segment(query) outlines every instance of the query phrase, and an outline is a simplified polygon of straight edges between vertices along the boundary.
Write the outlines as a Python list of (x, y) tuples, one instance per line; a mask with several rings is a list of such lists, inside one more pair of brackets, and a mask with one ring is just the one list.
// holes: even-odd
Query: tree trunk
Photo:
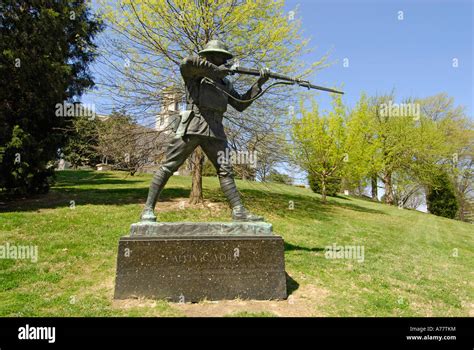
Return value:
[(322, 178), (321, 183), (321, 188), (322, 202), (325, 203), (326, 203), (326, 180), (323, 176)]
[(358, 196), (363, 196), (364, 194), (364, 189), (362, 185), (362, 182), (360, 181), (358, 181), (357, 192), (358, 190)]
[(458, 199), (459, 207), (458, 212), (459, 220), (462, 221), (466, 221), (465, 218), (466, 201), (461, 196), (461, 199), (458, 195), (459, 201)]
[(205, 160), (203, 152), (199, 146), (194, 152), (192, 156), (192, 188), (191, 193), (189, 199), (189, 204), (196, 204), (203, 203), (202, 184), (202, 173), (204, 161)]
[(378, 190), (377, 179), (378, 181), (377, 175), (372, 175), (371, 180), (371, 194), (372, 200), (377, 201), (378, 201)]
[(388, 172), (384, 173), (383, 179), (385, 190), (385, 202), (388, 204), (394, 204), (393, 192), (392, 185), (391, 172)]

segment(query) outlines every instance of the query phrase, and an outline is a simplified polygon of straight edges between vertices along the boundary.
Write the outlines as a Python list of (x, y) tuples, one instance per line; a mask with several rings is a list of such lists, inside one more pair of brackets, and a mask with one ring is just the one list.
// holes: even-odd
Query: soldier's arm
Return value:
[[(237, 91), (231, 86), (230, 90), (230, 94), (234, 97), (240, 100), (249, 100), (253, 98), (261, 92), (262, 90), (258, 82), (257, 82), (252, 85), (252, 86), (245, 94), (241, 94)], [(229, 98), (229, 104), (238, 111), (242, 112), (251, 105), (253, 101), (244, 102), (240, 102), (235, 100), (231, 98)]]
[(180, 65), (180, 69), (182, 76), (186, 78), (190, 78), (207, 77), (214, 80), (218, 80), (223, 78), (227, 75), (226, 71), (222, 70), (217, 66), (196, 56), (191, 56), (183, 59)]

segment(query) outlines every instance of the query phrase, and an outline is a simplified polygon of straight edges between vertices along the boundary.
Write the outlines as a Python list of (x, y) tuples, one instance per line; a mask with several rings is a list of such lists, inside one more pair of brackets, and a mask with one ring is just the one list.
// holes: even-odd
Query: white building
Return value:
[(156, 117), (155, 130), (168, 134), (172, 132), (173, 127), (177, 121), (178, 116), (180, 111), (184, 106), (182, 93), (179, 92), (171, 88), (164, 88), (162, 94), (162, 100), (161, 109), (160, 113)]

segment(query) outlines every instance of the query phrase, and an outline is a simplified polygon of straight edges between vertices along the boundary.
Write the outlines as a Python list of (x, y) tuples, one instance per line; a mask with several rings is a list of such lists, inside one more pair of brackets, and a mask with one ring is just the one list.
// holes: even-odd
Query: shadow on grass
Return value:
[(337, 198), (343, 200), (351, 201), (352, 199), (344, 195), (341, 195), (337, 194), (333, 196), (327, 196), (330, 198)]
[(361, 212), (376, 214), (381, 214), (386, 215), (386, 213), (382, 211), (374, 209), (372, 209), (360, 206), (355, 204), (349, 203), (336, 203), (338, 204), (333, 203), (329, 203), (329, 205), (345, 208), (356, 211)]
[[(70, 206), (71, 200), (76, 205), (122, 205), (144, 203), (148, 193), (148, 184), (141, 179), (134, 180), (129, 178), (117, 179), (112, 174), (83, 170), (78, 171), (63, 171), (58, 177), (58, 184), (47, 194), (0, 203), (0, 212), (25, 211), (35, 211), (41, 209), (50, 209)], [(294, 193), (289, 190), (282, 192), (272, 192), (259, 188), (251, 189), (245, 188), (240, 191), (244, 197), (244, 201), (252, 211), (266, 213), (270, 212), (282, 219), (291, 219), (295, 220), (308, 218), (313, 220), (328, 221), (333, 220), (333, 210), (338, 207), (366, 213), (385, 214), (381, 211), (367, 208), (351, 203), (343, 203), (336, 201), (330, 201), (324, 204), (317, 198), (311, 195)], [(188, 188), (166, 186), (159, 201), (165, 201), (177, 198), (186, 198), (190, 196), (191, 184)], [(212, 189), (204, 189), (204, 196), (208, 199), (215, 202), (224, 202), (225, 198), (219, 188), (212, 187)], [(99, 188), (104, 184), (131, 184), (130, 188), (122, 186), (118, 188)], [(295, 209), (289, 210), (289, 203), (293, 203)], [(88, 188), (80, 188), (85, 184), (93, 186)], [(139, 181), (144, 185), (134, 185)]]
[[(0, 212), (13, 212), (36, 211), (40, 209), (51, 209), (63, 207), (69, 207), (73, 200), (75, 206), (92, 204), (93, 205), (123, 205), (144, 203), (148, 193), (148, 188), (130, 187), (132, 188), (102, 189), (57, 188), (44, 195), (39, 195), (27, 198), (0, 203)], [(166, 201), (175, 198), (189, 197), (190, 190), (181, 188), (165, 188), (161, 196), (159, 201)]]
[(287, 292), (287, 296), (289, 296), (299, 288), (299, 284), (287, 273), (285, 273), (286, 275), (286, 282)]
[(95, 185), (118, 184), (125, 184), (138, 183), (144, 180), (135, 180), (132, 176), (128, 175), (124, 175), (122, 179), (118, 179), (112, 174), (105, 172), (101, 172), (89, 170), (83, 170), (71, 171), (65, 170), (67, 171), (56, 172), (58, 182), (53, 186), (56, 188), (73, 186), (84, 185)]
[(386, 215), (386, 212), (368, 208), (351, 203), (344, 203), (336, 201), (331, 201), (324, 203), (319, 199), (315, 197), (303, 194), (287, 193), (269, 193), (255, 189), (244, 189), (240, 191), (243, 195), (245, 202), (253, 209), (257, 211), (267, 211), (271, 210), (272, 213), (277, 215), (281, 218), (307, 218), (319, 220), (330, 220), (333, 212), (335, 208), (345, 208), (355, 211), (373, 214), (381, 214)]
[(284, 250), (287, 251), (293, 251), (298, 250), (298, 251), (317, 252), (324, 251), (325, 249), (326, 248), (317, 247), (309, 248), (291, 244), (292, 243), (284, 242)]

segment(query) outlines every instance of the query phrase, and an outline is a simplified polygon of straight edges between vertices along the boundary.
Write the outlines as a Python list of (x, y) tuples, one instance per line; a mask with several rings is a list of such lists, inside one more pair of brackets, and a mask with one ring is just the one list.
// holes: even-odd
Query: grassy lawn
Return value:
[[(116, 258), (119, 237), (127, 234), (130, 224), (137, 221), (146, 196), (151, 175), (128, 176), (119, 172), (65, 171), (58, 173), (57, 183), (49, 194), (26, 200), (0, 204), (0, 245), (38, 245), (38, 261), (0, 259), (0, 316), (274, 316), (474, 316), (473, 295), (474, 246), (473, 242), (474, 226), (461, 222), (345, 196), (330, 198), (328, 204), (322, 204), (319, 196), (306, 189), (282, 185), (238, 181), (239, 188), (248, 206), (274, 225), (274, 231), (285, 239), (286, 270), (289, 276), (290, 299), (283, 301), (246, 301), (242, 300), (181, 304), (150, 300), (113, 301), (113, 293)], [(230, 215), (216, 178), (204, 178), (205, 206), (182, 207), (181, 201), (188, 200), (191, 178), (173, 176), (167, 186), (157, 207), (160, 221), (230, 221)], [(324, 247), (334, 244), (364, 246), (364, 262), (351, 259), (325, 259)], [(295, 209), (289, 209), (291, 200)]]

